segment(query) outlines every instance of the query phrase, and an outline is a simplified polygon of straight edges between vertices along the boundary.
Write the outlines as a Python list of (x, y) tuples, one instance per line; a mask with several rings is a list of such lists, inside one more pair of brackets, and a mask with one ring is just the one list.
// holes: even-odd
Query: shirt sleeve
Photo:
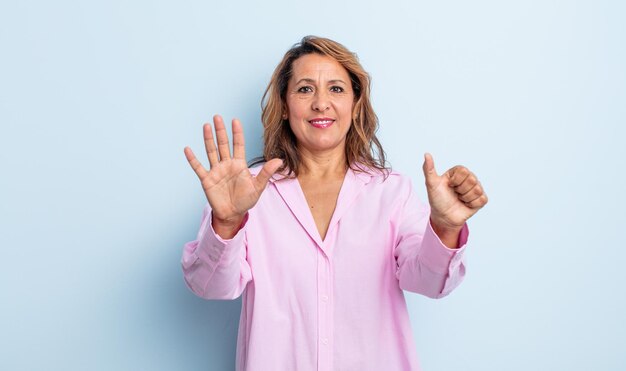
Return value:
[(252, 277), (251, 269), (246, 259), (246, 226), (248, 217), (246, 213), (242, 227), (232, 239), (225, 240), (215, 233), (212, 227), (212, 214), (208, 203), (204, 210), (199, 232), (196, 239), (185, 244), (181, 261), (185, 281), (188, 287), (197, 295), (206, 299), (230, 300), (239, 297)]
[(457, 249), (451, 249), (445, 246), (433, 230), (430, 221), (430, 206), (420, 202), (415, 195), (410, 181), (408, 181), (408, 195), (407, 200), (399, 213), (397, 224), (398, 228), (398, 236), (394, 254), (396, 258), (397, 266), (396, 274), (401, 289), (421, 294), (433, 298), (441, 298), (446, 296), (461, 283), (465, 275), (465, 251), (469, 233), (466, 223), (460, 233)]

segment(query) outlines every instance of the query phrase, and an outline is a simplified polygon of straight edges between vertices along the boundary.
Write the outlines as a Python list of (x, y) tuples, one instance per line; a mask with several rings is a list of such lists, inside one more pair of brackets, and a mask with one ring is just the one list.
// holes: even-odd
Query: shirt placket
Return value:
[[(318, 371), (331, 371), (333, 368), (333, 312), (332, 307), (333, 289), (333, 271), (331, 257), (326, 253), (318, 248), (317, 261), (318, 288), (317, 292), (318, 298)], [(329, 246), (325, 242), (324, 245)]]

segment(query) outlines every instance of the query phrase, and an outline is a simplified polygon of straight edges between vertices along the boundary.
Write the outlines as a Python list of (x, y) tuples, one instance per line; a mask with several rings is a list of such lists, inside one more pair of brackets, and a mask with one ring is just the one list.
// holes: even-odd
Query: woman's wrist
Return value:
[(237, 216), (224, 219), (215, 216), (215, 214), (212, 214), (212, 226), (215, 233), (219, 235), (223, 239), (230, 239), (234, 237), (241, 228), (245, 218), (245, 214), (241, 216)]
[(431, 226), (433, 230), (438, 237), (445, 246), (449, 248), (454, 249), (458, 248), (458, 242), (461, 230), (462, 230), (463, 226), (450, 226), (433, 219), (431, 215), (430, 222)]

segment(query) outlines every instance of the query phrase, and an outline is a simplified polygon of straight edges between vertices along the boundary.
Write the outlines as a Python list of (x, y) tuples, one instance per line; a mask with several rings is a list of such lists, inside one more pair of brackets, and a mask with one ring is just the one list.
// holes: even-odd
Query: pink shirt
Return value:
[[(196, 295), (208, 299), (234, 299), (243, 294), (237, 344), (236, 371), (297, 370), (301, 371), (366, 370), (420, 370), (403, 290), (415, 292), (434, 298), (444, 297), (460, 284), (465, 273), (463, 256), (468, 234), (467, 224), (462, 230), (458, 249), (450, 249), (444, 246), (430, 226), (428, 205), (418, 201), (408, 178), (393, 171), (383, 183), (382, 175), (347, 171), (325, 239), (321, 239), (297, 179), (281, 179), (275, 175), (258, 202), (249, 212), (243, 227), (232, 240), (223, 240), (212, 230), (210, 208), (206, 206), (197, 239), (184, 245), (182, 263), (186, 284)], [(255, 174), (260, 170), (256, 167), (250, 170)]]

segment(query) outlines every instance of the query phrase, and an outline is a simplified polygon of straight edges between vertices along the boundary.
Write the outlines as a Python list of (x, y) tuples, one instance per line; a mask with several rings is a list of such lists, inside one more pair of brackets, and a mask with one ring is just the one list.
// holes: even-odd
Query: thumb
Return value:
[(427, 186), (431, 186), (435, 184), (433, 184), (439, 177), (435, 169), (434, 161), (430, 153), (425, 153), (424, 156), (423, 170)]
[(276, 158), (266, 162), (263, 166), (261, 170), (256, 177), (257, 186), (263, 190), (267, 183), (272, 176), (283, 164), (283, 160)]

